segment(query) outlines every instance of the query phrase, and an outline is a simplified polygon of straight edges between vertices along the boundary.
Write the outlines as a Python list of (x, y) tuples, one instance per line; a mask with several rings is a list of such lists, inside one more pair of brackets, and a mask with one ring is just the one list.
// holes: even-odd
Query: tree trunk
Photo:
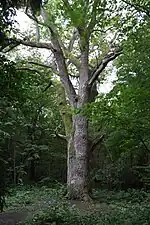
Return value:
[(74, 147), (75, 153), (75, 157), (71, 158), (69, 153), (68, 161), (69, 167), (68, 165), (69, 170), (68, 177), (68, 197), (72, 199), (89, 200), (88, 189), (89, 180), (88, 179), (88, 131), (87, 133), (88, 127), (88, 123), (86, 118), (81, 114), (77, 114), (79, 115), (75, 115), (73, 119), (74, 123), (74, 131), (72, 135), (72, 150)]
[[(67, 145), (67, 188), (69, 191), (71, 184), (72, 178), (74, 174), (75, 164), (75, 156), (74, 141), (74, 135), (71, 135), (68, 140)], [(72, 197), (67, 194), (70, 199)]]
[(15, 186), (17, 182), (16, 181), (16, 176), (17, 178), (16, 173), (16, 150), (14, 146), (13, 151), (13, 182)]
[(29, 178), (31, 182), (34, 182), (35, 180), (35, 163), (34, 159), (32, 161), (31, 159), (30, 165), (29, 177), (30, 176)]
[[(71, 122), (71, 126), (68, 126), (68, 121), (66, 118), (68, 114), (68, 109), (67, 104), (66, 97), (63, 92), (60, 96), (59, 106), (64, 124), (65, 124), (66, 138), (68, 142), (68, 158), (67, 167), (68, 165), (67, 177), (68, 197), (72, 199), (88, 200), (89, 198), (88, 191), (89, 193), (88, 186), (88, 127), (88, 120), (84, 115), (83, 110), (85, 106), (89, 101), (89, 97), (90, 89), (88, 84), (89, 76), (88, 58), (89, 46), (88, 42), (87, 42), (84, 33), (80, 38), (81, 60), (79, 75), (79, 81), (80, 79), (79, 85), (78, 96), (76, 93), (68, 76), (67, 68), (65, 63), (65, 59), (62, 52), (58, 40), (56, 43), (53, 39), (53, 44), (56, 48), (56, 51), (54, 53), (57, 63), (59, 70), (61, 81), (64, 87), (71, 106), (80, 113), (72, 116), (70, 111)], [(57, 92), (61, 93), (61, 87)]]
[(71, 184), (71, 180), (74, 173), (75, 157), (74, 140), (74, 134), (72, 122), (72, 116), (70, 110), (70, 106), (68, 106), (66, 98), (65, 90), (61, 83), (60, 83), (56, 85), (57, 89), (57, 90), (59, 109), (64, 125), (65, 129), (65, 132), (67, 144), (67, 184), (68, 190)]

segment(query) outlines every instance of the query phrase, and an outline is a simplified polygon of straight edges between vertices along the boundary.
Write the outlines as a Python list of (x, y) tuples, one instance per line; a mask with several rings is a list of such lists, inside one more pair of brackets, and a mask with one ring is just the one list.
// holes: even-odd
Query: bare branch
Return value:
[(100, 63), (97, 69), (95, 70), (97, 71), (93, 71), (93, 75), (92, 76), (89, 80), (88, 84), (91, 86), (98, 78), (98, 77), (100, 74), (106, 67), (108, 63), (116, 58), (121, 54), (122, 54), (122, 51), (117, 51), (119, 52), (109, 52)]
[(149, 9), (144, 6), (137, 3), (135, 3), (135, 4), (130, 2), (127, 0), (121, 0), (128, 5), (129, 5), (134, 8), (139, 12), (140, 11), (144, 13), (149, 17), (150, 17), (150, 13)]
[(104, 134), (100, 135), (98, 135), (98, 136), (93, 139), (95, 140), (92, 140), (92, 143), (90, 147), (90, 151), (93, 152), (95, 150), (96, 146), (102, 142), (104, 138)]
[(89, 24), (87, 30), (89, 33), (89, 35), (92, 31), (96, 23), (96, 17), (97, 13), (96, 9), (100, 1), (99, 0), (95, 0), (93, 4), (93, 6), (91, 14), (91, 19)]
[(59, 73), (56, 69), (56, 67), (55, 69), (53, 65), (48, 65), (36, 62), (30, 61), (27, 63), (35, 65), (49, 69), (51, 69), (51, 71), (59, 76)]
[(67, 50), (63, 50), (63, 51), (65, 55), (65, 59), (66, 57), (69, 61), (71, 63), (79, 70), (80, 68), (80, 62), (77, 57), (75, 57), (72, 53)]
[(52, 51), (54, 51), (54, 49), (51, 43), (38, 42), (34, 42), (29, 40), (16, 39), (8, 38), (10, 39), (6, 38), (8, 39), (6, 40), (8, 44), (5, 46), (4, 45), (4, 49), (5, 47), (9, 47), (11, 48), (7, 51), (9, 51), (21, 44), (26, 46), (33, 47), (41, 48), (50, 49)]
[(108, 44), (109, 46), (110, 51), (112, 51), (113, 50), (115, 45), (115, 41), (116, 41), (119, 35), (118, 32), (115, 32), (115, 33), (113, 37), (109, 42)]
[(29, 40), (25, 40), (18, 39), (14, 40), (17, 42), (16, 43), (31, 47), (42, 48), (48, 49), (52, 51), (54, 51), (54, 48), (51, 43), (41, 42), (34, 42)]
[(26, 9), (25, 13), (28, 17), (39, 25), (46, 27), (50, 29), (49, 25), (44, 22), (43, 24), (43, 22), (38, 20), (35, 15), (30, 15), (27, 11)]
[(68, 51), (71, 52), (73, 48), (74, 43), (78, 36), (78, 33), (76, 29), (74, 27), (72, 38), (70, 40), (68, 48)]
[[(22, 68), (16, 68), (16, 70), (24, 70), (31, 71), (37, 73), (42, 76), (44, 75), (38, 70), (33, 68), (24, 67), (20, 67)], [(51, 87), (53, 83), (51, 79), (49, 83), (44, 89), (43, 92), (45, 92)]]
[(16, 68), (16, 70), (25, 70), (34, 72), (38, 73), (38, 74), (43, 76), (43, 75), (39, 70), (32, 68), (24, 67), (20, 67), (22, 68)]
[(53, 84), (52, 80), (51, 79), (48, 85), (47, 85), (43, 91), (44, 92), (46, 92)]
[(150, 150), (144, 140), (141, 135), (137, 133), (138, 136), (146, 151), (150, 153)]
[(65, 56), (65, 58), (66, 58), (70, 61), (66, 64), (69, 65), (70, 63), (73, 64), (79, 71), (80, 67), (80, 62), (77, 57), (74, 56), (71, 52), (73, 48), (74, 43), (77, 38), (78, 34), (77, 30), (74, 28), (73, 34), (70, 40), (68, 48), (65, 48), (65, 47), (61, 45), (62, 48)]
[(67, 140), (66, 141), (68, 140), (67, 136), (60, 134), (56, 132), (55, 131), (55, 136), (63, 140)]
[[(48, 65), (41, 63), (30, 61), (28, 61), (29, 64), (38, 65), (36, 66), (44, 67), (48, 69), (51, 69), (53, 73), (57, 74), (59, 77), (59, 72), (55, 70), (53, 66), (52, 65)], [(75, 76), (76, 75), (69, 74), (69, 76), (73, 77), (76, 78), (74, 77), (79, 77), (79, 75)]]
[(40, 31), (38, 23), (35, 21), (36, 31), (36, 37), (38, 43), (40, 40)]
[(52, 68), (48, 65), (44, 64), (31, 61), (28, 61), (29, 64), (37, 65), (43, 67), (48, 68)]
[(4, 38), (4, 42), (1, 44), (0, 51), (4, 53), (6, 53), (12, 50), (20, 44), (16, 42), (16, 40), (9, 38)]

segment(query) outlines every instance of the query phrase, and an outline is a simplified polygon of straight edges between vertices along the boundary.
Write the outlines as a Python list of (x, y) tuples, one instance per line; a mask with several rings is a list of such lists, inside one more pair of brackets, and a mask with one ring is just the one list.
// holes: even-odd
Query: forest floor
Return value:
[[(38, 202), (38, 205), (30, 205), (29, 207), (25, 207), (23, 208), (20, 206), (19, 205), (17, 209), (6, 210), (5, 212), (0, 213), (0, 225), (12, 225), (23, 224), (26, 220), (30, 220), (31, 218), (42, 210), (42, 211), (47, 208), (48, 208), (48, 204), (44, 202), (40, 201), (42, 202)], [(71, 205), (75, 205), (73, 206), (80, 210), (80, 212), (85, 213), (88, 211), (90, 212), (93, 208), (97, 207), (97, 210), (105, 211), (108, 210), (108, 205), (105, 203), (98, 204), (92, 203), (94, 204), (88, 204), (84, 202), (76, 201), (70, 201)]]
[[(5, 212), (0, 213), (0, 225), (10, 225), (23, 224), (27, 219), (28, 221), (31, 219), (37, 214), (47, 209), (54, 204), (58, 203), (61, 204), (65, 201), (62, 196), (63, 191), (63, 187), (55, 188), (50, 188), (43, 186), (45, 187), (18, 187), (10, 190), (10, 195), (6, 200), (7, 208), (5, 208)], [(112, 191), (101, 190), (97, 190), (93, 192), (94, 202), (88, 203), (77, 201), (71, 201), (66, 203), (71, 207), (76, 207), (81, 213), (94, 212), (99, 212), (103, 215), (108, 215), (116, 210), (120, 212), (121, 214), (125, 212), (127, 214), (131, 212), (134, 213), (138, 213), (139, 208), (142, 202), (143, 206), (142, 210), (145, 210), (145, 205), (150, 208), (150, 194), (143, 191), (129, 190), (128, 192), (120, 191), (116, 192)]]

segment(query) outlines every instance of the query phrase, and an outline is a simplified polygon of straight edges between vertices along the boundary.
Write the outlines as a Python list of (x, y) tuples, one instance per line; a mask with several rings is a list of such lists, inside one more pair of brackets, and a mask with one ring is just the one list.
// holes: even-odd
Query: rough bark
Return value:
[(70, 198), (84, 200), (89, 200), (88, 191), (88, 183), (89, 185), (88, 176), (88, 129), (88, 123), (87, 118), (82, 115), (83, 114), (79, 114), (74, 116), (74, 141), (73, 141), (75, 152), (75, 159), (73, 163), (74, 164), (73, 167), (71, 180), (70, 184), (68, 188), (68, 194)]
[(69, 193), (70, 193), (71, 189), (70, 190), (72, 179), (73, 175), (74, 177), (75, 163), (75, 156), (74, 141), (74, 137), (75, 136), (71, 135), (68, 140), (67, 145), (67, 188), (68, 192), (67, 193), (67, 197), (69, 198), (71, 197)]
[[(67, 192), (68, 190), (67, 197), (70, 199), (76, 199), (87, 200), (89, 199), (88, 192), (88, 184), (89, 186), (88, 174), (88, 123), (87, 119), (83, 114), (82, 112), (72, 117), (70, 110), (67, 104), (65, 93), (65, 91), (62, 85), (59, 85), (59, 88), (57, 89), (59, 102), (59, 109), (64, 123), (67, 143), (67, 149), (68, 153), (67, 162)], [(81, 100), (79, 104), (80, 106), (82, 105)]]
[(75, 153), (75, 158), (73, 164), (74, 164), (72, 174), (70, 185), (68, 188), (68, 194), (70, 198), (84, 200), (89, 200), (88, 186), (89, 182), (88, 175), (88, 127), (88, 121), (84, 114), (83, 109), (84, 111), (84, 106), (88, 103), (89, 99), (89, 90), (88, 81), (89, 77), (88, 58), (88, 44), (86, 43), (84, 38), (81, 38), (81, 44), (80, 42), (81, 50), (81, 56), (80, 75), (79, 80), (80, 78), (80, 82), (78, 94), (77, 108), (79, 111), (79, 113), (73, 116), (73, 130), (72, 135)]
[(67, 143), (67, 184), (68, 190), (71, 184), (71, 180), (74, 172), (75, 158), (74, 141), (74, 134), (73, 130), (72, 117), (70, 107), (67, 103), (65, 91), (62, 85), (61, 84), (57, 84), (57, 90), (58, 98), (59, 110), (64, 124), (65, 130), (65, 135)]

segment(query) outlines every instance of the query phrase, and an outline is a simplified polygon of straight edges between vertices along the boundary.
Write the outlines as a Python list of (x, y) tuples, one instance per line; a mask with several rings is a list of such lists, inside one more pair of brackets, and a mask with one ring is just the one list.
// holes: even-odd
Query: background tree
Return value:
[[(44, 71), (38, 72), (37, 69), (21, 67), (22, 62), (14, 63), (1, 56), (0, 66), (1, 72), (1, 91), (0, 95), (1, 107), (0, 114), (1, 120), (0, 133), (1, 165), (1, 180), (4, 179), (1, 185), (6, 184), (7, 187), (9, 184), (26, 183), (38, 181), (45, 177), (49, 177), (49, 181), (54, 181), (56, 180), (64, 182), (67, 178), (62, 175), (66, 169), (65, 163), (66, 155), (64, 150), (66, 146), (64, 142), (59, 142), (53, 137), (55, 128), (59, 131), (63, 130), (59, 112), (57, 108), (56, 94), (53, 87), (48, 88), (47, 82), (50, 82), (51, 76), (49, 72), (44, 76)], [(5, 193), (2, 187), (1, 190)], [(59, 160), (59, 167), (58, 165)]]
[(92, 112), (88, 114), (93, 127), (96, 129), (101, 126), (101, 132), (105, 134), (104, 139), (104, 148), (106, 152), (103, 168), (100, 163), (96, 166), (100, 169), (97, 173), (97, 178), (100, 182), (105, 184), (109, 188), (116, 187), (120, 188), (137, 187), (143, 186), (148, 188), (149, 184), (149, 147), (150, 139), (148, 130), (149, 130), (149, 87), (149, 46), (148, 42), (149, 36), (149, 24), (145, 20), (136, 31), (132, 33), (124, 45), (124, 54), (116, 61), (117, 73), (117, 79), (114, 83), (114, 87), (111, 92), (104, 96), (97, 97), (97, 102), (90, 104), (87, 108), (87, 113), (90, 109)]

